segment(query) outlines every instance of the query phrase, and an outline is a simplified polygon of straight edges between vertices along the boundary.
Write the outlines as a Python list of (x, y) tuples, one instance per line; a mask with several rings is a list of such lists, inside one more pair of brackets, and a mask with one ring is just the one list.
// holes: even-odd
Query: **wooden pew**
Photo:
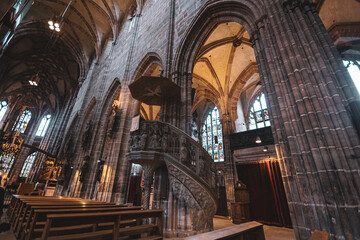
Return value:
[(60, 197), (54, 198), (40, 197), (18, 196), (14, 197), (17, 198), (17, 202), (15, 204), (9, 217), (9, 221), (13, 229), (16, 230), (19, 222), (20, 221), (25, 219), (31, 206), (36, 205), (41, 205), (48, 206), (55, 205), (60, 206), (64, 205), (65, 206), (78, 205), (80, 206), (85, 204), (88, 205), (106, 205), (110, 203), (99, 202), (92, 200), (81, 199), (75, 198), (68, 198)]
[(30, 200), (24, 200), (20, 205), (17, 211), (10, 217), (9, 221), (11, 224), (14, 231), (15, 231), (18, 225), (19, 221), (24, 220), (25, 217), (26, 219), (26, 214), (28, 214), (31, 206), (71, 206), (78, 205), (76, 206), (89, 205), (106, 205), (110, 203), (97, 202), (82, 200), (71, 200), (67, 201), (61, 200), (36, 201)]
[(71, 202), (78, 201), (89, 202), (100, 203), (98, 202), (93, 200), (89, 200), (76, 198), (53, 197), (47, 197), (27, 196), (16, 196), (17, 195), (14, 196), (15, 200), (12, 207), (9, 210), (9, 215), (10, 221), (13, 217), (15, 213), (16, 214), (25, 202), (45, 202), (52, 201)]
[[(56, 240), (65, 239), (117, 239), (124, 236), (131, 236), (133, 240), (135, 236), (139, 238), (141, 234), (148, 234), (147, 239), (162, 239), (163, 231), (163, 210), (141, 210), (139, 211), (122, 211), (99, 213), (87, 213), (65, 214), (48, 214), (46, 224), (41, 239), (58, 239)], [(92, 224), (96, 226), (102, 223), (112, 223), (114, 228), (107, 230), (97, 230), (96, 227), (91, 232), (70, 234), (54, 236), (51, 236), (52, 232), (56, 231), (60, 228), (72, 227), (79, 225)], [(121, 227), (121, 221), (132, 220), (134, 219), (138, 222), (136, 226)], [(143, 220), (149, 218), (157, 218), (157, 224), (148, 223), (150, 224), (141, 224)]]
[(231, 240), (244, 240), (248, 239), (255, 240), (265, 240), (263, 229), (263, 225), (257, 222), (253, 221), (251, 222), (243, 223), (238, 225), (209, 232), (192, 236), (185, 238), (185, 240), (218, 240), (222, 239)]
[[(97, 209), (102, 208), (100, 209), (113, 208), (120, 208), (122, 209), (127, 207), (128, 206), (111, 204), (99, 205), (81, 205), (75, 204), (62, 206), (56, 205), (49, 205), (51, 206), (45, 205), (45, 207), (42, 203), (42, 205), (34, 205), (30, 206), (30, 210), (24, 215), (27, 217), (20, 218), (19, 222), (17, 224), (15, 234), (16, 237), (20, 237), (24, 235), (24, 231), (30, 227), (30, 225), (34, 218), (34, 211), (36, 210), (53, 211), (62, 211), (63, 209), (67, 210), (74, 209), (75, 213), (77, 210), (92, 209)], [(138, 208), (133, 208), (136, 209), (140, 209)]]
[[(47, 219), (48, 214), (56, 214), (62, 213), (60, 214), (71, 213), (87, 213), (106, 212), (123, 211), (136, 210), (140, 210), (141, 208), (140, 206), (130, 207), (126, 207), (118, 206), (112, 207), (104, 206), (97, 208), (93, 208), (93, 206), (81, 208), (75, 208), (53, 209), (33, 209), (32, 207), (32, 212), (34, 212), (33, 216), (28, 219), (28, 221), (24, 227), (24, 230), (21, 235), (20, 239), (31, 239), (34, 237), (42, 237), (37, 233), (42, 233)], [(92, 225), (80, 225), (73, 228), (73, 231), (77, 229), (81, 231), (81, 229), (92, 227)], [(130, 225), (137, 222), (132, 221), (123, 222), (124, 225)], [(113, 226), (108, 224), (107, 227), (111, 227)], [(70, 226), (67, 230), (71, 230)], [(103, 227), (105, 226), (100, 226)]]
[[(14, 213), (14, 212), (18, 211), (19, 208), (22, 202), (26, 200), (34, 200), (40, 201), (53, 200), (60, 199), (64, 201), (77, 200), (83, 200), (79, 198), (55, 197), (45, 197), (33, 196), (29, 196), (13, 195), (13, 197), (8, 209), (8, 215), (11, 219)], [(90, 200), (88, 201), (92, 201), (94, 200)]]

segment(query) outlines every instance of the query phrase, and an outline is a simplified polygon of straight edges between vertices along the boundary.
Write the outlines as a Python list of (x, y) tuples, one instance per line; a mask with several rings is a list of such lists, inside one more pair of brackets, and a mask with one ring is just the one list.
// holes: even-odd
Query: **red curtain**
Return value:
[(263, 223), (268, 224), (288, 227), (292, 227), (289, 211), (284, 189), (278, 161), (274, 160), (270, 160), (268, 161), (264, 161), (252, 163), (240, 164), (237, 165), (237, 169), (239, 178), (247, 187), (250, 194), (250, 208), (252, 219)]

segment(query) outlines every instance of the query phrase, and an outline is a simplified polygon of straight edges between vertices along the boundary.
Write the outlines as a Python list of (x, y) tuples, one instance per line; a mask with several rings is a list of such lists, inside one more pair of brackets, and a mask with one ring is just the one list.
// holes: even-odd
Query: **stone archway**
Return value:
[(198, 50), (211, 28), (219, 22), (234, 21), (243, 25), (250, 34), (255, 53), (262, 84), (269, 100), (273, 133), (294, 228), (297, 239), (307, 239), (316, 228), (330, 233), (331, 238), (359, 238), (357, 211), (360, 197), (359, 188), (359, 177), (360, 141), (353, 125), (348, 107), (349, 101), (357, 97), (353, 84), (341, 63), (341, 59), (310, 0), (296, 1), (257, 2), (257, 7), (250, 1), (238, 1), (211, 1), (204, 6), (186, 34), (178, 52), (174, 69), (174, 81), (183, 87), (181, 99), (181, 118), (180, 128), (189, 134), (191, 119), (191, 89), (192, 71)]

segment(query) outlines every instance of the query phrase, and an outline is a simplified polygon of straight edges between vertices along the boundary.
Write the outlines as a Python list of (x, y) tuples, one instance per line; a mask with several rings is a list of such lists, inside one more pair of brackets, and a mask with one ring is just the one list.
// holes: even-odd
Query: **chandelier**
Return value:
[(70, 0), (68, 4), (61, 15), (59, 16), (55, 16), (51, 19), (48, 21), (49, 29), (54, 31), (59, 32), (61, 31), (61, 28), (63, 24), (65, 14), (70, 6), (73, 0)]

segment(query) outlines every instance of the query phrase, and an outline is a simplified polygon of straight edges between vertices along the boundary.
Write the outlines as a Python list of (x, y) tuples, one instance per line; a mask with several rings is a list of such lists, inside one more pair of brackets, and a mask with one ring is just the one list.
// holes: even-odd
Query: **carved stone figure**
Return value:
[(90, 156), (85, 156), (83, 165), (82, 165), (81, 169), (80, 178), (80, 182), (84, 182), (84, 181), (89, 169)]
[(112, 109), (110, 114), (109, 117), (108, 121), (107, 134), (108, 137), (112, 137), (113, 132), (115, 131), (117, 119), (119, 114), (119, 110), (117, 105), (115, 103), (112, 105)]
[(140, 140), (139, 143), (139, 148), (142, 150), (146, 149), (146, 146), (148, 137), (147, 130), (145, 129), (143, 129), (139, 140)]

